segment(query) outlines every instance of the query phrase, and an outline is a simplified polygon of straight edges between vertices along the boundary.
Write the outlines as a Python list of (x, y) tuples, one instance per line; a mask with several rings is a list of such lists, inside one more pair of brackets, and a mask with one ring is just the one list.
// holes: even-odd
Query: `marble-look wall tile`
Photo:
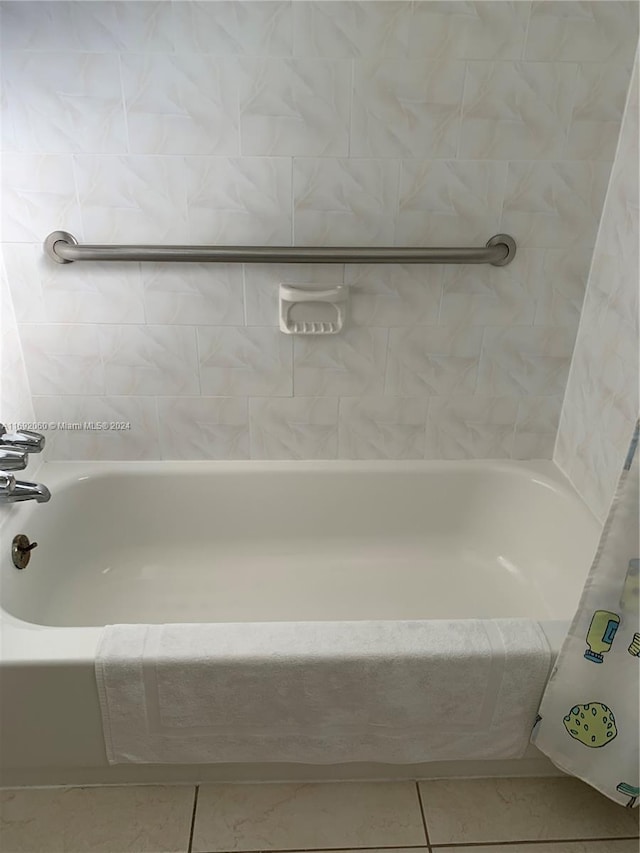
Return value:
[(57, 324), (26, 324), (19, 328), (31, 391), (35, 395), (105, 394), (106, 390), (101, 352), (95, 330), (91, 325)]
[(521, 59), (523, 50), (530, 10), (530, 2), (498, 0), (478, 0), (474, 2), (461, 2), (454, 0), (451, 2), (415, 2), (411, 21), (409, 40), (409, 56), (419, 58), (426, 56), (431, 58), (452, 57), (470, 60), (504, 60)]
[[(171, 52), (174, 46), (174, 31), (172, 11), (173, 4), (160, 0), (133, 0), (133, 2), (121, 2), (121, 0), (92, 0), (92, 2), (69, 3), (74, 8), (71, 14), (76, 41), (76, 49), (100, 52), (121, 51)], [(63, 3), (54, 3), (54, 5), (66, 5)]]
[(81, 51), (104, 52), (135, 50), (171, 52), (174, 46), (172, 4), (159, 0), (145, 0), (141, 2), (122, 2), (118, 0), (93, 0), (89, 3), (64, 0), (49, 2), (26, 2), (22, 0), (10, 0), (1, 4), (0, 46), (4, 49), (39, 51)]
[(149, 397), (123, 396), (102, 396), (34, 396), (35, 413), (37, 421), (63, 423), (112, 423), (129, 424), (128, 429), (71, 429), (48, 431), (46, 452), (48, 461), (94, 460), (98, 461), (121, 460), (155, 460), (161, 458), (158, 436), (158, 422), (155, 398)]
[(31, 421), (35, 419), (31, 394), (21, 342), (4, 265), (0, 256), (0, 408), (3, 422), (7, 423)]
[[(119, 406), (130, 397), (153, 425), (153, 454), (178, 457), (321, 456), (422, 458), (429, 401), (435, 397), (430, 433), (445, 455), (549, 456), (620, 123), (639, 24), (636, 2), (499, 2), (495, 0), (296, 2), (277, 0), (0, 2), (3, 81), (0, 97), (3, 205), (0, 211), (9, 285), (33, 390), (41, 401), (81, 399), (83, 408)], [(637, 169), (637, 141), (623, 132), (617, 154), (623, 166), (607, 194), (619, 213), (603, 219), (581, 326), (605, 368), (597, 371), (583, 352), (573, 366), (579, 388), (567, 397), (565, 430), (576, 437), (574, 484), (587, 491), (593, 476), (610, 483), (609, 465), (634, 413), (627, 389), (635, 356), (628, 327), (637, 310), (637, 201), (628, 190)], [(512, 233), (519, 249), (509, 267), (477, 265), (53, 263), (40, 248), (47, 233), (60, 228), (86, 243), (290, 246), (482, 246), (496, 232)], [(278, 283), (325, 287), (346, 282), (350, 296), (344, 331), (335, 337), (286, 337), (278, 329)], [(150, 458), (136, 437), (119, 437), (61, 437), (59, 453)], [(597, 441), (580, 425), (598, 421)], [(637, 93), (626, 112), (637, 116)], [(573, 443), (563, 439), (565, 462)]]
[(638, 4), (629, 0), (588, 0), (584, 3), (573, 0), (536, 0), (532, 5), (524, 58), (537, 61), (590, 61), (595, 62), (614, 61), (623, 62), (632, 60), (637, 45), (638, 25)]
[(444, 268), (444, 288), (439, 321), (441, 325), (459, 326), (490, 325), (528, 325), (533, 323), (537, 304), (537, 292), (542, 276), (545, 255), (544, 250), (524, 249), (518, 251), (513, 261), (507, 267), (495, 267), (491, 265), (452, 265)]
[(109, 54), (61, 52), (34, 52), (4, 51), (2, 59), (2, 71), (8, 107), (12, 117), (16, 145), (18, 151), (56, 153), (86, 152), (110, 154), (125, 153), (127, 149), (126, 121), (123, 106), (118, 55)]
[(351, 68), (349, 62), (314, 59), (248, 58), (241, 62), (240, 107), (241, 150), (243, 155), (272, 155), (340, 157), (349, 154), (349, 131)]
[(638, 174), (639, 117), (638, 96), (638, 60), (636, 56), (620, 137), (594, 252), (580, 325), (564, 400), (553, 458), (574, 484), (594, 513), (603, 521), (606, 517), (630, 442), (639, 409), (638, 247), (639, 221)]
[(583, 63), (579, 66), (576, 92), (574, 96), (571, 121), (569, 125), (565, 159), (574, 160), (600, 160), (611, 161), (615, 154), (625, 102), (625, 97), (631, 70), (628, 64), (623, 65), (592, 63)]
[(519, 298), (513, 295), (498, 296), (492, 293), (444, 292), (440, 314), (440, 323), (445, 326), (458, 327), (496, 325), (505, 326), (529, 324), (533, 322), (535, 311), (535, 302), (530, 298)]
[(246, 326), (279, 326), (279, 283), (286, 283), (303, 286), (316, 286), (320, 284), (324, 287), (330, 287), (343, 283), (345, 272), (344, 264), (246, 264), (244, 268), (245, 288)]
[(244, 322), (243, 286), (243, 271), (240, 265), (192, 263), (186, 275), (183, 263), (141, 263), (141, 278), (144, 291), (144, 311), (147, 322), (152, 324), (207, 325), (221, 326), (226, 325), (241, 326)]
[(586, 330), (591, 331), (587, 318), (592, 319), (595, 310), (596, 319), (602, 319), (604, 315), (611, 315), (611, 319), (623, 320), (627, 325), (638, 317), (638, 303), (640, 295), (637, 280), (634, 280), (635, 269), (633, 249), (624, 253), (614, 255), (603, 250), (594, 254), (591, 266), (591, 278), (593, 289), (590, 300), (585, 305), (583, 316)]
[(535, 300), (545, 258), (545, 250), (518, 247), (514, 258), (507, 266), (497, 267), (490, 264), (452, 264), (444, 267), (444, 294), (468, 294), (489, 295), (497, 297), (516, 297), (520, 299), (530, 298)]
[(403, 160), (400, 181), (400, 193), (396, 232), (396, 245), (443, 245), (448, 246), (481, 244), (499, 229), (507, 172), (507, 163), (451, 160)]
[(239, 396), (291, 396), (293, 392), (292, 373), (292, 339), (280, 333), (279, 329), (270, 327), (222, 328), (200, 326), (197, 330), (201, 388), (202, 395)]
[(466, 329), (439, 326), (409, 329), (395, 328), (390, 330), (388, 359), (385, 394), (399, 397), (408, 396), (473, 394), (476, 387), (478, 364), (481, 349), (483, 329), (478, 327)]
[(262, 158), (189, 157), (181, 166), (182, 179), (186, 194), (189, 228), (189, 242), (209, 244), (234, 245), (290, 245), (292, 236), (291, 163), (289, 159), (276, 157)]
[(294, 218), (294, 235), (296, 245), (320, 245), (329, 246), (352, 245), (391, 245), (393, 241), (397, 204), (399, 161), (387, 159), (357, 159), (295, 158), (293, 165)]
[(409, 398), (383, 397), (367, 397), (345, 397), (340, 399), (339, 426), (339, 457), (345, 459), (420, 459), (424, 458), (425, 430), (428, 402), (427, 397)]
[(475, 458), (510, 458), (513, 452), (514, 430), (518, 409), (518, 399), (511, 397), (487, 397), (479, 394), (474, 396), (436, 397), (430, 398), (426, 429), (426, 458), (456, 459)]
[(388, 330), (383, 328), (350, 327), (344, 329), (338, 336), (318, 337), (294, 336), (294, 392), (296, 396), (345, 396), (379, 394), (383, 393)]
[(513, 455), (516, 459), (548, 458), (552, 456), (559, 421), (562, 402), (562, 395), (537, 397), (533, 396), (518, 398), (518, 411), (515, 429)]
[(484, 62), (468, 62), (467, 66), (460, 136), (459, 154), (460, 158), (497, 160), (516, 159), (555, 159), (563, 156), (575, 88), (577, 67), (574, 63)]
[(294, 52), (296, 56), (333, 58), (382, 57), (406, 57), (408, 49), (411, 29), (414, 23), (413, 3), (403, 0), (372, 2), (344, 2), (336, 0), (330, 4), (322, 0), (311, 2), (294, 2)]
[(140, 155), (116, 157), (106, 157), (91, 155), (79, 155), (73, 159), (86, 242), (107, 243), (111, 242), (130, 243), (174, 243), (189, 242), (190, 237), (187, 220), (184, 162), (179, 158), (165, 156), (147, 157)]
[(592, 247), (594, 242), (610, 171), (610, 164), (605, 162), (555, 161), (522, 162), (509, 162), (506, 190), (500, 230), (512, 234), (518, 243), (531, 247), (559, 248)]
[(2, 239), (8, 242), (26, 242), (41, 241), (53, 230), (65, 229), (81, 237), (82, 233), (80, 211), (76, 194), (72, 156), (60, 154), (33, 154), (4, 152), (2, 156), (2, 171), (0, 182), (2, 197), (0, 212)]
[(195, 332), (193, 327), (148, 325), (131, 326), (119, 325), (105, 325), (97, 328), (104, 367), (106, 393), (110, 395), (191, 395), (200, 393)]
[(247, 399), (236, 397), (159, 397), (157, 401), (158, 406), (159, 438), (162, 459), (184, 460), (189, 459), (249, 459), (249, 429)]
[(70, 3), (61, 2), (53, 3), (32, 3), (21, 0), (9, 0), (0, 6), (0, 49), (7, 50), (11, 49), (24, 51), (31, 50), (67, 51), (77, 49), (78, 45), (73, 14), (78, 10)]
[(356, 325), (371, 326), (408, 326), (437, 324), (442, 290), (443, 267), (439, 265), (381, 265), (367, 264), (363, 265), (353, 264), (345, 267), (345, 282), (349, 285), (350, 301), (348, 310), (351, 321)]
[(483, 345), (478, 374), (478, 393), (489, 395), (513, 395), (550, 396), (562, 394), (566, 382), (575, 336), (575, 329), (550, 326), (513, 326), (506, 328), (485, 327)]
[(123, 54), (121, 59), (123, 88), (127, 117), (130, 151), (135, 154), (236, 155), (240, 154), (240, 143), (237, 110), (237, 66), (235, 62), (203, 54), (152, 54)]
[(15, 243), (4, 243), (3, 251), (17, 316), (19, 323), (143, 323), (145, 318), (139, 265), (114, 262), (95, 262), (86, 266), (81, 264), (59, 265), (44, 255), (41, 244)]
[[(638, 250), (638, 197), (637, 192), (640, 164), (638, 160), (638, 142), (636, 132), (639, 123), (640, 101), (638, 90), (638, 70), (637, 61), (632, 74), (632, 84), (629, 91), (625, 115), (626, 126), (622, 129), (598, 236), (598, 251), (594, 251), (594, 257), (602, 252), (626, 260), (637, 260)], [(627, 274), (635, 272), (635, 263), (625, 264)], [(608, 206), (615, 211), (615, 215), (605, 215)], [(599, 287), (603, 285), (599, 280)]]
[(577, 329), (579, 322), (592, 256), (591, 249), (584, 248), (568, 252), (563, 249), (549, 249), (544, 252), (543, 268), (536, 280), (536, 302), (535, 325), (563, 325)]
[(573, 482), (596, 515), (602, 518), (606, 515), (628, 447), (638, 413), (638, 331), (637, 316), (624, 321), (605, 307), (600, 309), (596, 320), (590, 281), (585, 307), (585, 317), (581, 325), (564, 402), (554, 457)]
[(275, 399), (255, 398), (249, 401), (251, 436), (251, 457), (255, 459), (333, 459), (337, 457), (338, 439), (338, 399), (331, 397), (296, 397)]
[(431, 158), (450, 158), (456, 156), (460, 121), (460, 105), (464, 80), (464, 63), (456, 61), (409, 61), (383, 60), (375, 59), (355, 62), (351, 142), (350, 152), (352, 156), (397, 157), (424, 157), (427, 152)]
[[(17, 138), (13, 123), (13, 119), (11, 111), (9, 107), (7, 92), (5, 87), (0, 87), (0, 150), (5, 151), (15, 151), (17, 147)], [(1, 28), (1, 8), (0, 6), (0, 30)]]
[(293, 10), (294, 3), (289, 0), (282, 2), (270, 0), (245, 0), (241, 3), (224, 0), (197, 0), (197, 2), (172, 2), (174, 38), (177, 51), (223, 55), (289, 56), (292, 52)]

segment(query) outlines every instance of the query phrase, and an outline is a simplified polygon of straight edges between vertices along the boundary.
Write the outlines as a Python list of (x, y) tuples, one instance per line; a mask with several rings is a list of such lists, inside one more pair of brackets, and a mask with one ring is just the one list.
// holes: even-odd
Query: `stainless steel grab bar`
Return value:
[(458, 263), (475, 264), (488, 263), (500, 267), (511, 262), (516, 252), (516, 243), (510, 235), (497, 234), (489, 240), (484, 248), (405, 248), (387, 247), (381, 248), (323, 247), (180, 246), (142, 245), (80, 245), (72, 234), (64, 231), (53, 231), (44, 241), (44, 251), (51, 259), (61, 264), (77, 261), (168, 261), (240, 263), (368, 263), (447, 264)]

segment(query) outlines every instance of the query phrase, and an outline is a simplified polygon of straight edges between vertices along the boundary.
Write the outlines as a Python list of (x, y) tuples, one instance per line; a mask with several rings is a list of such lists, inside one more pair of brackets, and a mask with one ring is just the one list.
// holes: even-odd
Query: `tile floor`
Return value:
[(446, 780), (419, 782), (353, 782), (306, 784), (167, 786), (129, 786), (90, 788), (0, 790), (0, 852), (5, 853), (230, 853), (234, 851), (345, 851), (437, 853), (625, 853), (638, 853), (638, 811), (615, 805), (580, 782), (566, 778), (539, 779)]

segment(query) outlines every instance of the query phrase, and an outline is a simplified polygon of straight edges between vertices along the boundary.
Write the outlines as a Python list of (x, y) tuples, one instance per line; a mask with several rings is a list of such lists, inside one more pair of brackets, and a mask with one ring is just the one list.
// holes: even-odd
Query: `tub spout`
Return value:
[(15, 480), (12, 476), (8, 476), (4, 475), (0, 480), (0, 503), (11, 503), (30, 500), (34, 500), (39, 503), (49, 501), (51, 496), (49, 489), (45, 486), (41, 484)]

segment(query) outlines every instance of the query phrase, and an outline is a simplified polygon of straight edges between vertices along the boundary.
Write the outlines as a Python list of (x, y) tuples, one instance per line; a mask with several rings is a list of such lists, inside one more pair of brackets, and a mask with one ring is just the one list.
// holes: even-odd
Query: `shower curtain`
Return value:
[(583, 780), (616, 802), (629, 807), (637, 806), (640, 793), (640, 711), (639, 520), (639, 456), (637, 452), (639, 428), (637, 423), (635, 432), (592, 566), (576, 613), (545, 691), (531, 740), (560, 769)]

